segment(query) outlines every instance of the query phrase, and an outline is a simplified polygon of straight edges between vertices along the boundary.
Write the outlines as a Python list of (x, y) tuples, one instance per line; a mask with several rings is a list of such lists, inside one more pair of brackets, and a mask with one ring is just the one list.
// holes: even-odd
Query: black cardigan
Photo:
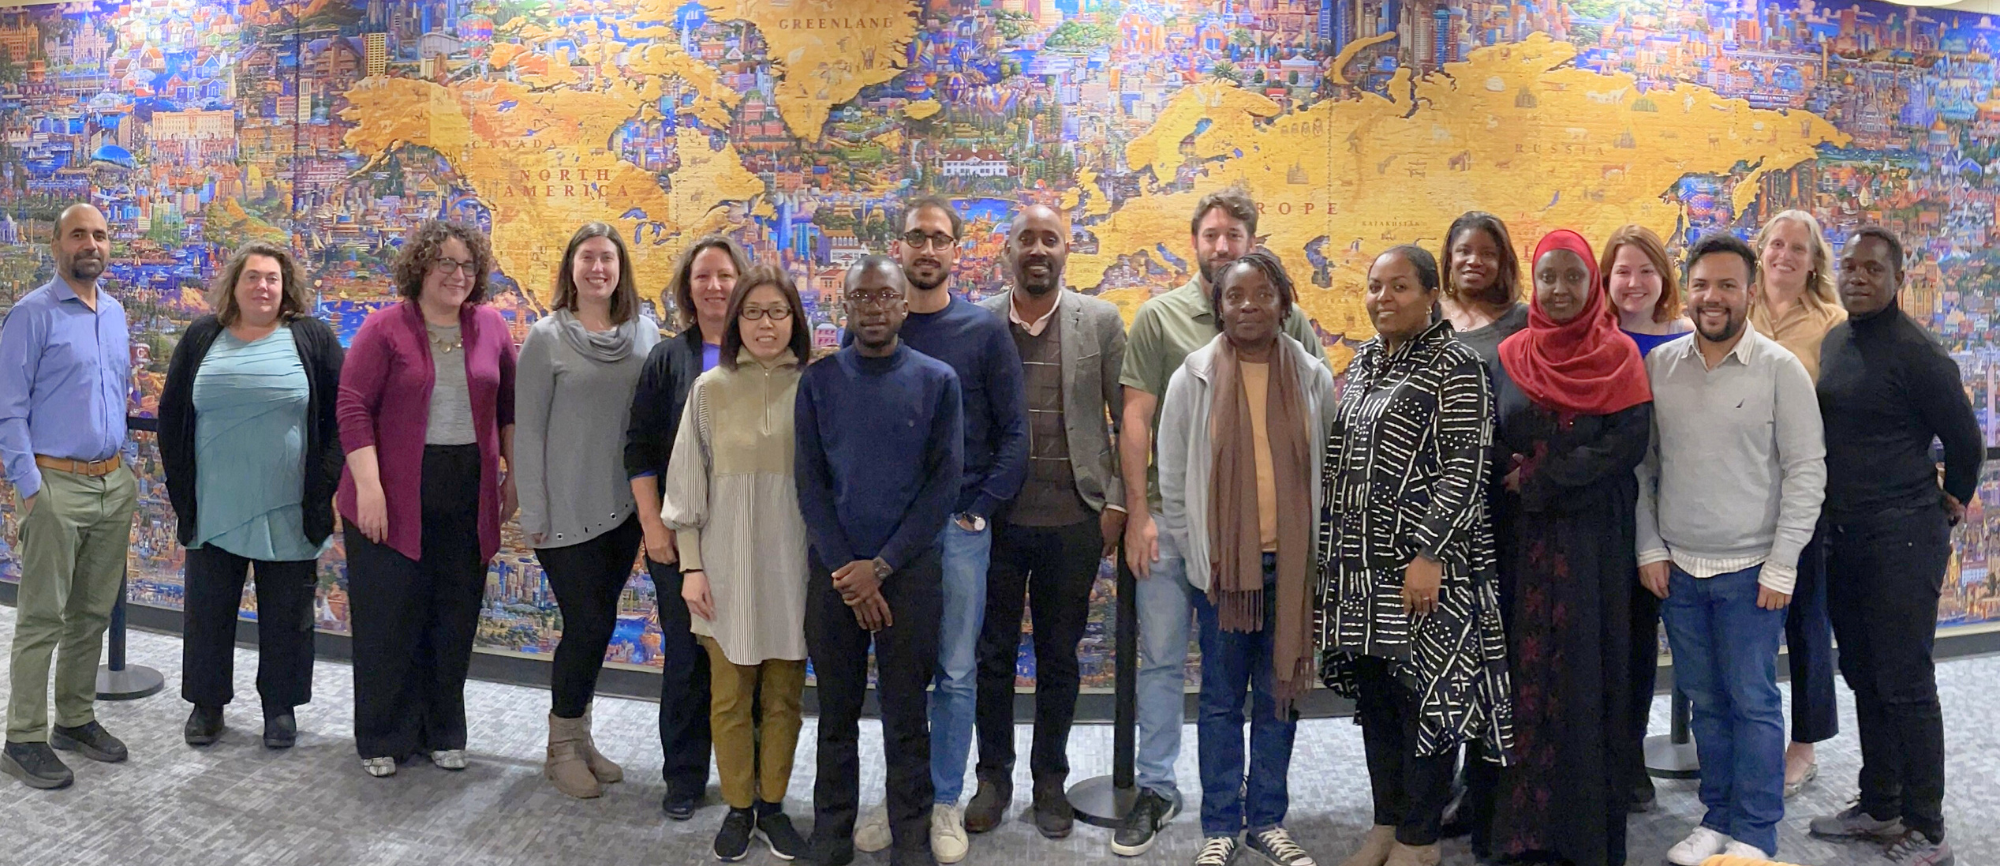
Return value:
[(702, 335), (697, 324), (670, 338), (659, 341), (649, 353), (636, 388), (630, 413), (623, 461), (629, 478), (652, 474), (664, 480), (666, 468), (674, 447), (684, 407), (693, 383), (701, 374)]
[[(289, 323), (309, 384), (305, 448), (302, 528), (308, 542), (322, 544), (333, 530), (333, 495), (344, 464), (335, 409), (343, 351), (331, 327), (316, 317), (304, 316)], [(169, 499), (178, 519), (178, 539), (184, 546), (192, 541), (197, 525), (196, 415), (192, 395), (193, 381), (211, 345), (223, 329), (215, 315), (206, 315), (193, 322), (180, 340), (171, 357), (159, 407), (159, 445)]]

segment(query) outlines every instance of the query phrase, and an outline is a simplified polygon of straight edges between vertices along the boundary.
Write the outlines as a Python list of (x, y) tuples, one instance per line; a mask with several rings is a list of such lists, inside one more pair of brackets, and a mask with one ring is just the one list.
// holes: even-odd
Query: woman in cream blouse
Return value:
[[(726, 862), (742, 858), (755, 835), (784, 860), (800, 854), (805, 846), (782, 811), (801, 723), (801, 702), (806, 666), (804, 627), (808, 574), (806, 534), (793, 478), (794, 404), (802, 368), (811, 351), (811, 335), (798, 291), (784, 271), (761, 265), (746, 272), (733, 290), (718, 365), (693, 382), (663, 488), (663, 521), (674, 532), (685, 578), (681, 595), (690, 609), (692, 629), (709, 656), (712, 679), (711, 726), (723, 797), (731, 808), (715, 841), (715, 856)], [(761, 726), (752, 719), (753, 698), (761, 698)]]

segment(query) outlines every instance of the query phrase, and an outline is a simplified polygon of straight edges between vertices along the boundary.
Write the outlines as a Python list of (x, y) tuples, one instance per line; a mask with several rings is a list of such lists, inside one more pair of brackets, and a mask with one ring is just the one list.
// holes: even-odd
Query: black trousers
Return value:
[(1456, 748), (1434, 757), (1419, 757), (1415, 754), (1421, 716), (1416, 693), (1396, 679), (1387, 660), (1365, 656), (1357, 659), (1357, 714), (1363, 729), (1366, 759), (1372, 786), (1375, 825), (1397, 827), (1396, 840), (1408, 846), (1425, 846), (1438, 842), (1444, 811), (1451, 797)]
[(479, 554), (477, 495), (482, 479), (477, 446), (426, 446), (421, 479), (422, 558), (413, 560), (386, 545), (368, 540), (352, 522), (345, 526), (354, 670), (357, 748), (362, 758), (389, 757), (401, 760), (423, 752), (466, 748), (464, 691), (489, 565)]
[(1068, 775), (1067, 747), (1080, 687), (1078, 647), (1087, 623), (1090, 596), (1102, 557), (1103, 547), (1099, 521), (1095, 518), (1064, 527), (1027, 527), (996, 520), (988, 574), (986, 612), (977, 651), (978, 665), (976, 716), (979, 778), (1010, 785), (1015, 758), (1013, 712), (1016, 664), (1020, 645), (1024, 597), (1028, 595), (1036, 669), (1035, 720), (1029, 767), (1034, 781), (1062, 783)]
[(1839, 668), (1854, 693), (1863, 765), (1859, 777), (1860, 807), (1870, 815), (1883, 819), (1900, 817), (1906, 827), (1943, 839), (1944, 737), (1932, 655), (1941, 587), (1950, 555), (1950, 527), (1941, 508), (1883, 513), (1866, 520), (1832, 523), (1829, 534), (1828, 589), (1833, 628), (1840, 645)]
[(636, 514), (608, 532), (578, 544), (535, 549), (562, 615), (561, 639), (554, 654), (552, 676), (552, 713), (559, 718), (573, 719), (582, 717), (592, 699), (605, 654), (616, 625), (619, 600), (632, 572), (642, 532)]
[(683, 576), (677, 565), (658, 564), (647, 557), (646, 566), (654, 583), (662, 635), (661, 658), (663, 665), (658, 729), (664, 757), (662, 775), (671, 795), (677, 799), (701, 797), (708, 784), (712, 743), (710, 723), (711, 677), (708, 657), (691, 631), (691, 615), (681, 595)]
[(868, 685), (868, 658), (871, 642), (876, 656), (876, 680), (887, 763), (887, 805), (895, 848), (929, 851), (929, 822), (935, 794), (931, 774), (927, 690), (937, 666), (943, 578), (940, 552), (935, 545), (885, 581), (881, 588), (894, 620), (889, 627), (872, 634), (861, 627), (832, 584), (831, 570), (813, 554), (805, 625), (808, 651), (817, 679), (819, 714), (812, 848), (817, 854), (849, 850), (858, 809), (859, 779), (858, 726)]
[(1660, 656), (1659, 639), (1661, 600), (1634, 580), (1630, 612), (1632, 631), (1629, 662), (1628, 741), (1624, 750), (1628, 765), (1628, 778), (1634, 791), (1651, 791), (1654, 786), (1645, 765), (1644, 742), (1648, 734)]
[(1797, 568), (1797, 580), (1787, 612), (1785, 631), (1791, 688), (1791, 742), (1810, 744), (1831, 739), (1839, 733), (1837, 701), (1834, 680), (1835, 666), (1833, 638), (1827, 604), (1825, 524), (1821, 523), (1801, 553)]
[(257, 689), (266, 714), (279, 714), (310, 702), (314, 646), (314, 606), (316, 585), (316, 561), (267, 561), (247, 559), (210, 544), (186, 550), (182, 697), (200, 707), (218, 707), (232, 702), (234, 649), (239, 607), (247, 574), (254, 566), (259, 646)]

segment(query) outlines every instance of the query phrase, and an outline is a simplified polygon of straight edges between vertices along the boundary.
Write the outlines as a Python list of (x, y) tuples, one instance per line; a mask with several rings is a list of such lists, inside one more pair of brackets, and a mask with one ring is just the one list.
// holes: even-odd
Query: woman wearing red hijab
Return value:
[(1630, 587), (1637, 581), (1634, 537), (1635, 474), (1649, 441), (1652, 407), (1647, 375), (1636, 345), (1620, 333), (1600, 287), (1595, 256), (1582, 236), (1560, 229), (1541, 240), (1532, 259), (1533, 293), (1528, 328), (1502, 342), (1493, 371), (1497, 414), (1496, 443), (1505, 473), (1495, 521), (1515, 705), (1516, 746), (1513, 765), (1501, 771), (1493, 827), (1494, 854), (1574, 864), (1625, 864), (1625, 825), (1630, 787), (1627, 724)]

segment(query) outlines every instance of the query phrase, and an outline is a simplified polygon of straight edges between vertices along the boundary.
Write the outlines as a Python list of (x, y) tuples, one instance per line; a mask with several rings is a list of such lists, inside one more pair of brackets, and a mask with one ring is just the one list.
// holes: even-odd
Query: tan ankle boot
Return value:
[(1376, 825), (1364, 836), (1360, 849), (1353, 855), (1341, 864), (1341, 866), (1384, 866), (1388, 862), (1391, 851), (1395, 844), (1395, 826)]
[(599, 752), (594, 743), (592, 716), (591, 707), (587, 706), (586, 711), (582, 719), (582, 742), (585, 758), (591, 773), (600, 784), (610, 784), (622, 782), (623, 776), (622, 768)]
[(588, 729), (586, 719), (564, 719), (551, 714), (549, 718), (550, 731), (544, 774), (561, 793), (579, 799), (597, 798), (602, 794), (602, 788), (587, 763), (585, 748)]
[(1398, 842), (1394, 844), (1385, 866), (1438, 866), (1441, 862), (1441, 851), (1439, 845), (1434, 843), (1426, 846), (1409, 846)]

